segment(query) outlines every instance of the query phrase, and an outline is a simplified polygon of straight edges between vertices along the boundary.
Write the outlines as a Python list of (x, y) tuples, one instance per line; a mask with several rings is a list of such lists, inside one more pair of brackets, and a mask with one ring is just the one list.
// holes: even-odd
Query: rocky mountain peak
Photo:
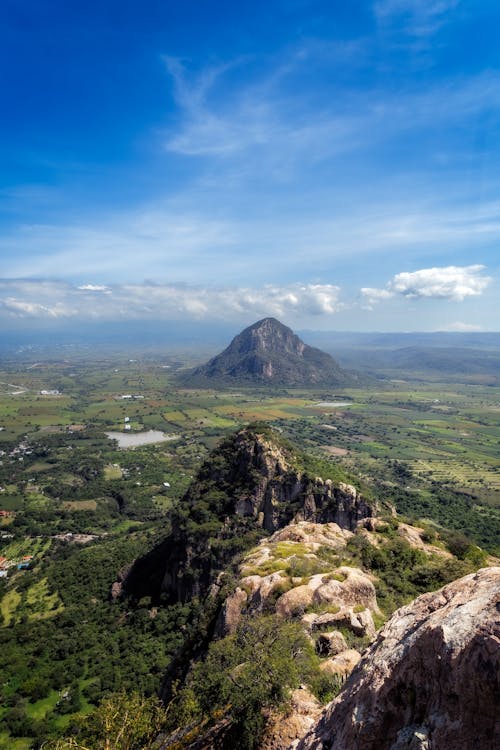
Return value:
[(276, 353), (280, 351), (284, 353), (293, 354), (302, 357), (306, 346), (294, 332), (275, 318), (269, 317), (261, 320), (248, 327), (232, 341), (242, 352), (248, 352), (257, 349)]
[(286, 386), (343, 385), (353, 384), (357, 379), (355, 375), (345, 372), (330, 355), (306, 344), (289, 328), (276, 319), (269, 316), (253, 324), (245, 329), (235, 337), (227, 348), (204, 365), (188, 373), (184, 379), (187, 384), (197, 385), (205, 382), (271, 384)]
[(310, 475), (301, 469), (299, 456), (290, 448), (284, 445), (277, 434), (265, 425), (255, 424), (239, 431), (226, 439), (213, 451), (196, 476), (182, 500), (178, 514), (173, 513), (172, 532), (165, 542), (136, 563), (127, 577), (126, 586), (129, 592), (143, 594), (146, 580), (154, 580), (156, 587), (177, 602), (204, 595), (219, 572), (227, 566), (235, 553), (266, 533), (283, 528), (293, 520), (338, 524), (340, 528), (354, 530), (360, 520), (374, 515), (374, 508), (352, 485)]

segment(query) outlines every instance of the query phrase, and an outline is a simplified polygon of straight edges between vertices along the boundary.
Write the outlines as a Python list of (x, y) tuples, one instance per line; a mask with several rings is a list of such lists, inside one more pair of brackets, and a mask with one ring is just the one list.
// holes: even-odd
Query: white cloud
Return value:
[(484, 331), (484, 328), (480, 325), (466, 323), (464, 322), (457, 321), (444, 327), (439, 330), (454, 332), (477, 332)]
[(339, 299), (340, 288), (329, 284), (295, 284), (287, 286), (268, 285), (258, 288), (216, 288), (175, 284), (157, 284), (152, 282), (107, 286), (90, 284), (75, 286), (62, 282), (3, 280), (0, 284), (0, 312), (9, 317), (53, 319), (58, 318), (75, 318), (91, 320), (149, 319), (153, 320), (186, 318), (191, 319), (244, 319), (250, 316), (261, 317), (269, 315), (281, 317), (332, 315), (344, 307)]
[(453, 301), (462, 301), (468, 297), (481, 295), (493, 279), (482, 273), (485, 267), (481, 265), (438, 267), (423, 269), (412, 272), (403, 272), (395, 275), (392, 280), (388, 282), (385, 289), (371, 288), (362, 288), (361, 293), (367, 300), (369, 305), (394, 296), (398, 294), (408, 298), (426, 298), (445, 299)]
[(491, 278), (483, 275), (484, 265), (472, 265), (463, 267), (454, 266), (430, 268), (408, 273), (404, 272), (396, 275), (388, 286), (390, 290), (408, 297), (425, 297), (442, 298), (457, 301), (462, 301), (468, 297), (481, 295), (491, 281)]
[(362, 287), (361, 292), (362, 296), (365, 297), (368, 304), (372, 305), (386, 299), (390, 298), (394, 296), (393, 292), (386, 289), (382, 289), (369, 287)]
[(106, 285), (89, 284), (85, 284), (77, 287), (77, 289), (84, 291), (102, 292), (107, 293), (112, 293)]
[(76, 311), (68, 308), (63, 303), (57, 302), (50, 306), (11, 297), (8, 297), (4, 299), (0, 299), (0, 310), (3, 309), (12, 317), (47, 318), (53, 318), (51, 319), (70, 317), (74, 315)]

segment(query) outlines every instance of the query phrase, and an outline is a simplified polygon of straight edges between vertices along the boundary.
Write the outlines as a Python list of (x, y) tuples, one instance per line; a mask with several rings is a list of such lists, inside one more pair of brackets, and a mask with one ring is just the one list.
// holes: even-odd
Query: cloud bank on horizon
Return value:
[[(282, 287), (267, 285), (259, 288), (239, 287), (215, 287), (150, 282), (106, 285), (91, 283), (77, 285), (61, 281), (29, 279), (0, 280), (0, 319), (15, 321), (26, 320), (61, 321), (73, 319), (86, 322), (137, 320), (169, 321), (190, 319), (204, 321), (230, 321), (246, 323), (260, 317), (275, 316), (295, 324), (314, 323), (320, 318), (335, 319), (340, 313), (349, 314), (359, 308), (372, 310), (374, 305), (391, 300), (398, 295), (409, 298), (447, 300), (461, 303), (468, 297), (481, 295), (492, 280), (483, 274), (484, 268), (476, 265), (462, 268), (454, 267), (422, 269), (413, 273), (399, 273), (382, 289), (365, 287), (360, 290), (361, 300), (344, 298), (340, 287), (330, 284), (294, 284)], [(457, 322), (437, 326), (439, 330), (456, 330), (463, 331), (482, 330), (480, 325)]]
[(6, 115), (0, 123), (0, 325), (4, 328), (77, 320), (233, 320), (245, 323), (268, 314), (298, 326), (352, 330), (499, 330), (500, 158), (500, 54), (496, 38), (500, 9), (493, 0), (364, 0), (359, 3), (319, 0), (291, 4), (273, 0), (262, 6), (222, 3), (216, 7), (193, 0), (177, 5), (150, 0), (127, 5), (111, 0), (106, 14), (96, 0), (77, 8), (29, 0), (15, 13), (7, 3), (0, 12), (6, 34), (0, 57), (8, 74), (3, 93)]

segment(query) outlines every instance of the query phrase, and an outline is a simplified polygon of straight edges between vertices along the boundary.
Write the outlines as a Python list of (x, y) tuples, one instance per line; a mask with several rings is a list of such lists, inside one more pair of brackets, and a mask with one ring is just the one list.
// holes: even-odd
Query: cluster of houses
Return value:
[(14, 567), (18, 570), (30, 569), (33, 559), (33, 555), (25, 555), (20, 558), (16, 559), (9, 559), (4, 556), (0, 556), (0, 578), (6, 578), (9, 570)]
[(21, 442), (14, 448), (8, 452), (0, 449), (0, 456), (4, 456), (6, 455), (11, 458), (18, 458), (19, 462), (24, 460), (24, 456), (32, 454), (33, 452), (28, 443), (25, 442)]
[(58, 541), (77, 544), (85, 544), (99, 538), (99, 536), (95, 534), (87, 534), (67, 532), (65, 533), (57, 534), (52, 537)]

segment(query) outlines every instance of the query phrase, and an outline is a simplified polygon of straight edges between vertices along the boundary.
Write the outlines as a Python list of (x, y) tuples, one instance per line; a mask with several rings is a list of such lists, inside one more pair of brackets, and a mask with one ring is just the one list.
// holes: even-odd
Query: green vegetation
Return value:
[(346, 564), (356, 563), (376, 576), (378, 580), (376, 584), (377, 600), (386, 618), (397, 609), (422, 593), (440, 588), (441, 586), (476, 570), (485, 563), (484, 557), (476, 556), (472, 553), (473, 545), (463, 555), (462, 559), (446, 557), (437, 554), (429, 555), (411, 545), (404, 539), (394, 533), (390, 528), (385, 533), (386, 538), (378, 545), (371, 544), (362, 534), (356, 534), (346, 545)]
[(164, 712), (160, 702), (154, 698), (145, 699), (135, 691), (127, 693), (121, 691), (106, 698), (92, 716), (91, 720), (81, 724), (77, 737), (70, 737), (46, 742), (43, 750), (104, 750), (148, 750), (153, 747), (158, 734), (164, 723)]
[(284, 622), (275, 616), (263, 616), (244, 620), (233, 635), (212, 643), (205, 658), (193, 667), (182, 689), (174, 698), (169, 710), (169, 723), (172, 730), (189, 726), (189, 732), (179, 744), (179, 748), (207, 729), (207, 723), (226, 722), (222, 744), (223, 749), (250, 750), (257, 748), (266, 723), (263, 709), (284, 708), (289, 700), (291, 690), (304, 683), (309, 685), (315, 692), (324, 694), (328, 689), (334, 690), (333, 680), (325, 681), (318, 669), (319, 660), (311, 643), (298, 623)]
[[(102, 697), (115, 691), (139, 689), (145, 696), (154, 696), (172, 656), (183, 643), (183, 632), (187, 635), (196, 622), (194, 607), (178, 606), (158, 609), (153, 616), (148, 602), (142, 602), (132, 611), (120, 602), (109, 602), (109, 594), (117, 571), (156, 541), (151, 532), (142, 532), (122, 538), (107, 540), (82, 549), (65, 545), (51, 551), (39, 568), (14, 580), (17, 589), (11, 588), (3, 599), (11, 604), (10, 618), (17, 626), (0, 629), (0, 664), (3, 678), (0, 693), (3, 709), (1, 713), (2, 727), (14, 737), (31, 736), (39, 741), (65, 730), (68, 718), (95, 711)], [(47, 597), (56, 611), (46, 610), (46, 617), (38, 620), (35, 605), (43, 597)], [(12, 596), (19, 591), (16, 607), (12, 608)]]

